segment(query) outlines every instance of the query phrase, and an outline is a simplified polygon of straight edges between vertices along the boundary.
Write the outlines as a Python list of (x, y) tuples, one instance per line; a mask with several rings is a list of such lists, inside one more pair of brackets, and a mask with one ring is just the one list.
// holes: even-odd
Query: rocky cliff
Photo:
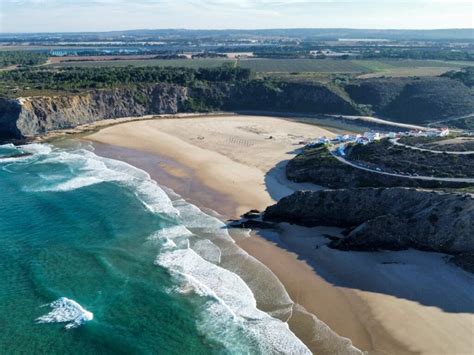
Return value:
[(39, 135), (52, 130), (70, 128), (82, 124), (104, 119), (151, 114), (174, 113), (179, 111), (187, 99), (187, 89), (178, 85), (166, 84), (156, 84), (158, 85), (130, 88), (120, 88), (108, 90), (99, 90), (59, 96), (47, 96), (20, 98), (15, 100), (7, 99), (0, 99), (0, 135), (8, 137), (21, 138)]
[(369, 188), (361, 189), (324, 190), (315, 192), (301, 191), (282, 199), (277, 204), (267, 208), (264, 214), (264, 220), (283, 221), (308, 226), (322, 225), (349, 228), (350, 231), (345, 238), (331, 242), (332, 247), (345, 250), (376, 250), (380, 249), (397, 250), (411, 248), (465, 256), (474, 253), (474, 199), (471, 195), (428, 191), (403, 188)]
[(210, 83), (198, 82), (187, 87), (167, 83), (98, 90), (93, 90), (54, 96), (39, 96), (15, 99), (0, 99), (0, 135), (4, 137), (23, 138), (39, 135), (58, 129), (72, 128), (78, 125), (104, 119), (153, 114), (173, 114), (179, 112), (203, 112), (223, 110), (249, 110), (254, 109), (290, 112), (333, 113), (358, 114), (357, 108), (351, 102), (322, 85), (275, 83), (271, 85), (263, 81), (256, 80), (231, 84), (223, 82)]

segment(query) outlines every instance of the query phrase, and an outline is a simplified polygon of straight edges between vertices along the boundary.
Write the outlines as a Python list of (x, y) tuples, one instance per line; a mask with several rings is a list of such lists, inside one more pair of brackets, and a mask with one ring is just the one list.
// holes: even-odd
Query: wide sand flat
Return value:
[(232, 197), (237, 203), (237, 209), (231, 217), (236, 217), (252, 208), (263, 209), (279, 198), (294, 191), (278, 181), (283, 177), (281, 169), (272, 169), (283, 160), (291, 159), (304, 140), (324, 135), (330, 137), (334, 134), (317, 126), (268, 117), (240, 116), (211, 117), (170, 119), (140, 121), (108, 127), (87, 138), (94, 141), (147, 151), (169, 157), (194, 170), (200, 181), (221, 193)]
[[(253, 237), (238, 241), (242, 247), (269, 267), (283, 283), (292, 298), (327, 324), (339, 334), (350, 338), (359, 349), (379, 354), (474, 354), (474, 318), (470, 302), (474, 300), (470, 294), (474, 280), (473, 276), (451, 266), (446, 266), (440, 257), (425, 257), (426, 252), (414, 255), (394, 254), (400, 264), (384, 264), (379, 254), (343, 253), (321, 248), (315, 251), (315, 243), (322, 240), (321, 233), (288, 226), (283, 236), (289, 249), (304, 255), (305, 259), (262, 238)], [(330, 137), (334, 134), (320, 127), (277, 118), (245, 116), (224, 116), (193, 118), (167, 119), (131, 122), (106, 128), (88, 137), (92, 141), (139, 150), (166, 157), (190, 169), (201, 184), (225, 196), (232, 206), (222, 206), (222, 200), (209, 201), (209, 207), (229, 217), (235, 217), (252, 208), (263, 209), (281, 197), (292, 192), (296, 185), (285, 180), (282, 162), (292, 157), (302, 141), (323, 135)], [(173, 167), (169, 172), (179, 177), (180, 173)], [(187, 191), (180, 191), (185, 198)]]

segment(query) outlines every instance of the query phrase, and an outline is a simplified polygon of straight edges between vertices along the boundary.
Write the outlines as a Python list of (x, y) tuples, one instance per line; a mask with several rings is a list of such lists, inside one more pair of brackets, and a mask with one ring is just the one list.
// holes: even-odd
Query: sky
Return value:
[(174, 28), (199, 29), (250, 29), (273, 28), (333, 28), (422, 29), (445, 28), (474, 28), (474, 2), (470, 0), (323, 0), (316, 1), (306, 0), (89, 0), (0, 0), (0, 32), (63, 32)]

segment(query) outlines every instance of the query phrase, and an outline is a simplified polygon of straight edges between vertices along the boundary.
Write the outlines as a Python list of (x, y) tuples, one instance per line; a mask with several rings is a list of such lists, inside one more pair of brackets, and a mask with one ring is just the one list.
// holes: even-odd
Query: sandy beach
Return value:
[[(339, 335), (349, 338), (358, 349), (378, 354), (474, 354), (474, 280), (473, 276), (445, 263), (441, 255), (413, 251), (384, 253), (362, 253), (333, 251), (325, 246), (324, 229), (308, 229), (285, 225), (281, 234), (253, 235), (249, 238), (238, 238), (238, 244), (265, 265), (279, 278), (293, 300), (326, 324)], [(234, 218), (251, 209), (263, 209), (296, 189), (314, 189), (319, 187), (308, 184), (295, 184), (287, 181), (284, 174), (285, 161), (292, 158), (305, 140), (323, 135), (330, 137), (335, 134), (325, 128), (280, 118), (253, 116), (216, 116), (212, 117), (148, 120), (125, 123), (104, 128), (86, 138), (96, 143), (100, 154), (107, 145), (128, 149), (111, 157), (119, 158), (148, 171), (162, 184), (161, 176), (180, 195), (201, 207), (213, 209), (226, 218)], [(302, 322), (295, 322), (290, 319), (289, 323), (294, 332), (307, 343), (314, 341), (302, 328)], [(155, 163), (150, 159), (140, 160), (137, 154), (129, 152), (141, 152), (151, 157), (161, 157)]]

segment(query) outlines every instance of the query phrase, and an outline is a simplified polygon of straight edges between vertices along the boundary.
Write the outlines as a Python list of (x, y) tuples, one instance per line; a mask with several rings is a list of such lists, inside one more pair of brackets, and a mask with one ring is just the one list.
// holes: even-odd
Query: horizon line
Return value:
[(0, 35), (11, 35), (34, 34), (76, 34), (99, 33), (124, 32), (141, 31), (262, 31), (285, 30), (348, 30), (371, 31), (445, 31), (462, 30), (467, 31), (471, 30), (474, 31), (474, 27), (467, 27), (431, 28), (365, 28), (343, 27), (276, 27), (274, 28), (217, 28), (213, 29), (209, 28), (144, 28), (124, 29), (104, 30), (62, 31), (42, 31), (20, 32), (4, 32), (0, 30)]

